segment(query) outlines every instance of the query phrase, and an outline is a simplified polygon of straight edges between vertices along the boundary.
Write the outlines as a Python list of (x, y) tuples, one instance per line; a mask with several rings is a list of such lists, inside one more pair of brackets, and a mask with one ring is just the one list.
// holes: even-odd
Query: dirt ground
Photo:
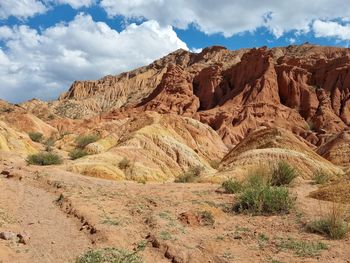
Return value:
[[(328, 203), (307, 197), (309, 193), (318, 188), (306, 181), (300, 182), (290, 189), (296, 197), (296, 206), (290, 214), (279, 216), (252, 216), (226, 212), (235, 201), (235, 196), (217, 191), (219, 184), (183, 184), (169, 183), (157, 184), (102, 180), (67, 172), (57, 167), (49, 167), (27, 166), (23, 160), (1, 156), (0, 171), (7, 170), (14, 177), (8, 178), (0, 174), (0, 231), (10, 231), (30, 237), (27, 244), (20, 244), (15, 240), (0, 240), (0, 263), (27, 262), (35, 263), (50, 262), (74, 262), (77, 256), (90, 249), (106, 247), (124, 248), (131, 251), (138, 248), (145, 262), (271, 262), (350, 262), (350, 237), (339, 241), (329, 240), (319, 235), (307, 233), (304, 226), (305, 222), (315, 219)], [(312, 243), (322, 242), (327, 247), (318, 251), (306, 246)], [(214, 223), (203, 221), (200, 215), (208, 212), (213, 215)], [(297, 245), (287, 246), (290, 243), (301, 244), (301, 250)]]

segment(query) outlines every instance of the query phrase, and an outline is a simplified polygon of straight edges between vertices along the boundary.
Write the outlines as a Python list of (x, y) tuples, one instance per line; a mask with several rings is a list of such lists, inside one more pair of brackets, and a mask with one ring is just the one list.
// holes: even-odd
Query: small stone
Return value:
[(7, 176), (11, 173), (9, 171), (5, 170), (4, 170), (0, 173), (3, 175)]
[(12, 232), (8, 231), (3, 231), (5, 232), (0, 232), (0, 238), (6, 240), (11, 240), (15, 238), (16, 236), (16, 234)]
[(25, 234), (21, 234), (21, 233), (16, 236), (19, 238), (18, 243), (25, 244), (23, 245), (28, 244), (30, 238), (29, 235)]
[(12, 178), (13, 176), (13, 174), (9, 173), (11, 172), (7, 170), (3, 170), (0, 174), (5, 176), (5, 178)]

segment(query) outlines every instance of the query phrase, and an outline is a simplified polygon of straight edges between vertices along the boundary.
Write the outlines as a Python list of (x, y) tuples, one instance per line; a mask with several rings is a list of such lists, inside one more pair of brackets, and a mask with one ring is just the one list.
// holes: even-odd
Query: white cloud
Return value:
[(43, 13), (46, 11), (46, 7), (41, 1), (37, 0), (0, 0), (0, 19), (5, 19), (9, 17), (10, 16), (14, 16), (20, 18), (24, 18), (31, 17), (39, 13)]
[(114, 74), (147, 64), (168, 53), (179, 48), (187, 49), (186, 44), (180, 40), (170, 26), (161, 26), (155, 21), (148, 21), (139, 25), (133, 24), (129, 25), (121, 33), (111, 29), (106, 23), (93, 21), (90, 15), (78, 14), (74, 20), (67, 24), (62, 23), (46, 29), (41, 32), (23, 25), (11, 27), (6, 26), (0, 27), (0, 41), (5, 41), (5, 48), (0, 51), (0, 97), (12, 101), (19, 101), (33, 97), (38, 97), (43, 99), (56, 97), (60, 92), (65, 91), (74, 80), (81, 79), (95, 79), (108, 74)]
[(58, 4), (68, 4), (72, 7), (76, 9), (83, 7), (87, 7), (91, 6), (97, 2), (94, 0), (55, 0), (55, 3)]
[(350, 24), (348, 24), (342, 25), (336, 22), (332, 21), (327, 21), (325, 22), (320, 20), (316, 20), (313, 24), (313, 31), (315, 32), (315, 36), (318, 37), (332, 37), (336, 38), (340, 40), (350, 40)]
[(16, 18), (24, 19), (35, 16), (35, 15), (44, 13), (53, 6), (57, 5), (66, 4), (70, 5), (72, 8), (77, 9), (83, 7), (87, 7), (91, 6), (95, 4), (97, 0), (0, 0), (0, 19), (6, 19), (11, 16), (18, 17)]
[(208, 34), (217, 33), (223, 33), (226, 37), (245, 31), (253, 31), (260, 27), (265, 26), (277, 37), (281, 36), (286, 32), (292, 30), (303, 32), (309, 32), (311, 23), (316, 19), (329, 20), (339, 18), (346, 20), (350, 18), (350, 6), (347, 0), (318, 0), (316, 4), (315, 1), (295, 0), (284, 1), (268, 0), (263, 1), (259, 0), (191, 0), (174, 0), (170, 1), (160, 0), (101, 0), (100, 5), (105, 9), (109, 16), (123, 15), (129, 18), (142, 17), (148, 19), (154, 19), (158, 21), (162, 24), (167, 24), (175, 26), (179, 28), (186, 28), (189, 24), (193, 23), (197, 25), (198, 29)]
[(296, 39), (294, 38), (290, 38), (286, 40), (291, 44), (294, 44), (296, 41)]

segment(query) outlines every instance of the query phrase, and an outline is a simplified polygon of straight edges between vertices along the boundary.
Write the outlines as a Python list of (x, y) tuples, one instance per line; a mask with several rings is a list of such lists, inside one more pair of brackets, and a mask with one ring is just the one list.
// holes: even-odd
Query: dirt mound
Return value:
[(19, 132), (9, 126), (7, 123), (0, 121), (0, 151), (11, 152), (25, 156), (29, 154), (32, 154), (37, 152), (37, 148), (40, 148), (32, 142), (27, 134)]
[[(112, 132), (107, 136), (95, 143), (90, 144), (87, 149), (93, 153), (98, 153), (80, 159), (73, 162), (69, 165), (69, 169), (73, 171), (92, 176), (113, 179), (130, 179), (138, 181), (165, 181), (172, 180), (192, 167), (203, 167), (204, 171), (211, 174), (215, 171), (210, 165), (211, 160), (220, 160), (228, 150), (217, 133), (208, 126), (190, 118), (182, 117), (172, 114), (167, 114), (161, 115), (154, 112), (146, 112), (135, 118), (127, 118), (124, 122), (120, 121), (120, 126), (115, 126), (116, 132)], [(108, 129), (109, 125), (107, 122), (105, 127), (101, 126), (100, 129)], [(124, 159), (125, 165), (120, 164)]]
[(310, 193), (310, 197), (322, 200), (335, 202), (350, 203), (350, 179), (343, 179), (338, 181), (322, 187), (319, 189)]
[(306, 179), (310, 179), (316, 171), (321, 170), (330, 174), (343, 174), (343, 171), (325, 159), (315, 153), (310, 147), (311, 145), (301, 138), (297, 138), (294, 134), (287, 130), (279, 128), (262, 128), (250, 134), (228, 153), (223, 159), (220, 165), (220, 173), (217, 175), (234, 176), (242, 177), (252, 170), (260, 166), (268, 166), (282, 160), (287, 162), (298, 170), (299, 175)]
[(333, 163), (337, 165), (346, 166), (350, 166), (350, 130), (346, 130), (342, 132), (333, 136), (329, 141), (322, 145), (317, 149), (317, 153)]

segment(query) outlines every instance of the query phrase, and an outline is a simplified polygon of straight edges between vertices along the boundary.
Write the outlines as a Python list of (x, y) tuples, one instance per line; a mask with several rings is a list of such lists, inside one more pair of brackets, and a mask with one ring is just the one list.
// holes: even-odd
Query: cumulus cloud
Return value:
[(44, 13), (53, 6), (57, 5), (66, 4), (70, 5), (72, 8), (77, 9), (83, 7), (89, 7), (95, 4), (97, 0), (0, 0), (0, 19), (4, 20), (11, 16), (18, 17), (16, 18), (24, 19), (35, 16), (35, 15)]
[(332, 21), (327, 21), (315, 20), (313, 24), (313, 31), (315, 32), (315, 36), (318, 37), (332, 37), (336, 38), (340, 40), (350, 40), (350, 24), (348, 24), (342, 25), (336, 22)]
[(0, 97), (12, 101), (19, 101), (35, 97), (46, 99), (56, 97), (60, 92), (65, 91), (75, 79), (95, 79), (108, 74), (114, 74), (147, 64), (160, 57), (179, 48), (187, 49), (186, 44), (179, 39), (171, 26), (161, 26), (155, 21), (148, 21), (139, 25), (131, 24), (122, 31), (118, 32), (102, 22), (95, 22), (90, 15), (80, 14), (67, 24), (61, 23), (40, 32), (25, 25), (11, 27), (5, 26), (0, 27), (0, 41), (5, 42), (5, 47), (0, 50)]
[(347, 21), (350, 17), (350, 6), (346, 0), (318, 0), (316, 4), (314, 1), (296, 0), (285, 1), (267, 0), (263, 1), (259, 0), (222, 0), (218, 1), (210, 0), (174, 0), (170, 1), (160, 0), (135, 0), (131, 1), (117, 0), (101, 0), (100, 4), (106, 11), (109, 16), (123, 15), (129, 18), (139, 18), (154, 19), (158, 21), (162, 24), (168, 24), (183, 29), (192, 23), (196, 25), (198, 29), (208, 34), (221, 33), (228, 37), (241, 32), (249, 31), (253, 31), (260, 27), (267, 27), (271, 33), (278, 37), (282, 36), (285, 32), (293, 30), (304, 33), (310, 31), (310, 25), (316, 19), (329, 20), (340, 18)]
[(0, 19), (5, 19), (11, 16), (14, 16), (20, 18), (24, 18), (31, 17), (39, 13), (43, 13), (46, 12), (47, 8), (46, 7), (41, 1), (37, 0), (0, 0)]
[(97, 2), (94, 0), (55, 0), (54, 2), (57, 4), (67, 4), (76, 9), (83, 7), (87, 7), (91, 6)]

